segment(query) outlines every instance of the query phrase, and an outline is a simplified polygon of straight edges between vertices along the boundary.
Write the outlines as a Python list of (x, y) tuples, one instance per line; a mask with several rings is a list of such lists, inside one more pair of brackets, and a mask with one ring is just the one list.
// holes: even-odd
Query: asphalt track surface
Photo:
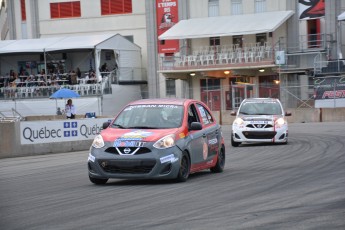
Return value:
[(0, 230), (19, 229), (137, 229), (196, 229), (256, 229), (323, 229), (345, 229), (345, 123), (306, 123), (304, 124), (290, 124), (289, 131), (290, 138), (288, 145), (250, 145), (234, 148), (229, 145), (230, 126), (223, 126), (223, 133), (226, 139), (226, 165), (224, 173), (214, 174), (207, 171), (191, 175), (186, 183), (174, 183), (166, 181), (111, 180), (104, 186), (93, 185), (88, 180), (86, 163), (88, 152), (79, 152), (0, 159)]

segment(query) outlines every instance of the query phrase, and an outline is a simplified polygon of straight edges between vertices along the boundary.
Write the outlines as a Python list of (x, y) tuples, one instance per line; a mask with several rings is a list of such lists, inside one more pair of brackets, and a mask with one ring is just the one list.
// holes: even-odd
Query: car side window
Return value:
[(200, 104), (197, 104), (197, 107), (201, 116), (201, 118), (204, 124), (206, 125), (214, 122), (213, 118), (209, 112), (205, 107)]
[(188, 109), (188, 124), (189, 128), (191, 124), (193, 122), (198, 122), (199, 120), (196, 110), (195, 106), (193, 104), (189, 106)]

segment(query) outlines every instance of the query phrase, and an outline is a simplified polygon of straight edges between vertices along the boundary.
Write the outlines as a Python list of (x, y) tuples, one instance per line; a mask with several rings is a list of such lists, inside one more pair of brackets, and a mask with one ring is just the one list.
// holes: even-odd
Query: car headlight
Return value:
[(163, 149), (173, 147), (175, 144), (175, 135), (173, 134), (169, 135), (168, 135), (162, 138), (156, 142), (153, 146), (154, 147), (158, 149)]
[(104, 146), (104, 142), (102, 137), (101, 135), (97, 135), (94, 139), (92, 145), (94, 148), (102, 148)]
[(277, 125), (284, 125), (286, 123), (284, 118), (280, 118), (276, 120), (275, 123)]
[(243, 119), (238, 117), (238, 119), (237, 117), (234, 121), (234, 124), (238, 125), (242, 125), (244, 123)]

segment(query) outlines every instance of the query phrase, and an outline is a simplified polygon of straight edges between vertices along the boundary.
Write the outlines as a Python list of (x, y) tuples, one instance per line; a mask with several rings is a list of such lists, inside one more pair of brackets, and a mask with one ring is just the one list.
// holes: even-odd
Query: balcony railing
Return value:
[(145, 68), (125, 67), (121, 67), (113, 71), (111, 75), (111, 82), (114, 84), (123, 84), (121, 83), (131, 84), (142, 83), (147, 82), (147, 73)]
[(327, 44), (331, 39), (331, 35), (327, 34), (322, 34), (318, 34), (300, 35), (297, 42), (293, 42), (289, 41), (284, 37), (280, 38), (277, 44), (278, 44), (279, 48), (287, 51), (287, 53), (313, 52), (315, 51), (326, 50), (327, 48)]
[(212, 46), (200, 47), (192, 51), (190, 55), (185, 55), (177, 52), (174, 56), (168, 56), (160, 57), (159, 62), (159, 68), (161, 71), (172, 70), (187, 70), (225, 68), (238, 67), (259, 66), (271, 64), (274, 64), (274, 48), (267, 44), (263, 45), (254, 44), (252, 45), (247, 44), (247, 45), (243, 47), (235, 46)]
[(314, 64), (314, 71), (315, 75), (335, 74), (344, 74), (345, 72), (345, 59), (338, 59), (340, 60), (326, 61), (316, 61)]

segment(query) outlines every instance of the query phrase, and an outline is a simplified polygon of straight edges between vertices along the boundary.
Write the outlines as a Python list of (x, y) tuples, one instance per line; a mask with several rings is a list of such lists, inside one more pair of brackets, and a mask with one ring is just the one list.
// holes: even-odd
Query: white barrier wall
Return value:
[(56, 142), (79, 141), (88, 140), (92, 140), (102, 129), (102, 123), (112, 120), (108, 118), (103, 118), (95, 119), (89, 118), (91, 119), (77, 119), (59, 120), (40, 122), (35, 121), (29, 122), (20, 122), (20, 145), (35, 144), (40, 144)]
[(103, 123), (111, 120), (113, 118), (87, 118), (83, 119), (73, 119), (46, 121), (48, 120), (28, 121), (4, 123), (0, 123), (0, 158), (20, 156), (35, 155), (53, 153), (80, 151), (85, 150), (86, 154), (91, 145), (94, 138), (102, 129)]
[[(102, 129), (103, 122), (113, 119), (111, 117), (107, 118), (101, 118), (78, 119), (68, 120), (64, 119), (56, 120), (46, 120), (28, 121), (5, 123), (0, 123), (0, 159), (10, 157), (34, 155), (79, 151), (85, 151), (85, 156), (87, 159), (88, 151), (94, 138)], [(330, 122), (334, 122), (345, 121), (345, 108), (323, 109), (311, 109), (286, 109), (293, 114), (288, 119), (288, 123)], [(230, 116), (230, 111), (223, 111), (223, 113), (213, 112), (217, 120), (223, 125), (231, 125), (235, 116)]]

